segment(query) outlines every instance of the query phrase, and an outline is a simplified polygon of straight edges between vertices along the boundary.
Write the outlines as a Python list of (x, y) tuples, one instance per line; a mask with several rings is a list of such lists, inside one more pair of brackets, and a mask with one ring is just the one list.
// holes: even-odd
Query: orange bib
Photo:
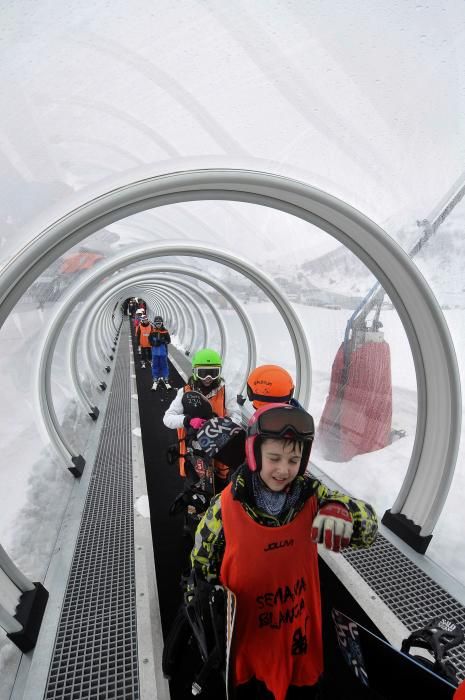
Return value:
[(139, 324), (140, 334), (140, 347), (151, 347), (150, 340), (149, 342), (149, 337), (152, 331), (153, 331), (153, 327), (149, 324), (145, 327), (143, 324)]
[[(218, 416), (224, 417), (225, 413), (225, 388), (223, 385), (215, 395), (208, 399), (212, 407), (213, 412)], [(186, 432), (185, 428), (178, 428), (177, 432), (179, 444), (179, 454), (184, 455), (186, 448), (185, 442)], [(215, 459), (213, 463), (221, 478), (226, 478), (229, 472), (229, 468), (222, 464)], [(180, 476), (185, 477), (186, 475), (184, 465), (185, 461), (183, 456), (179, 457), (179, 466)], [(184, 392), (191, 391), (192, 387), (189, 385), (184, 385)]]
[(235, 685), (244, 684), (253, 677), (264, 682), (276, 700), (284, 700), (289, 686), (315, 685), (323, 670), (322, 629), (317, 547), (310, 539), (312, 521), (316, 513), (316, 498), (310, 498), (300, 513), (289, 524), (278, 527), (268, 527), (258, 524), (246, 513), (241, 504), (233, 499), (230, 484), (221, 494), (221, 509), (226, 545), (220, 573), (221, 583), (236, 593), (237, 603), (233, 664)]

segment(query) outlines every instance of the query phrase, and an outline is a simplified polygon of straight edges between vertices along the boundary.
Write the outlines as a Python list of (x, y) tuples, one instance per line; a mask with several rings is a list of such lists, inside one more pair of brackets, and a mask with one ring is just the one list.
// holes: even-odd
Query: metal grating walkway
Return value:
[(114, 369), (114, 374), (95, 464), (89, 487), (58, 628), (45, 694), (46, 700), (68, 699), (139, 698), (139, 682), (137, 654), (132, 479), (129, 347), (125, 341), (119, 343)]
[[(363, 550), (344, 551), (343, 555), (374, 591), (387, 605), (410, 631), (421, 628), (430, 620), (443, 616), (465, 628), (465, 608), (411, 561), (382, 535), (378, 534), (377, 540), (371, 548)], [(460, 679), (465, 678), (465, 643), (448, 652), (448, 657), (456, 667)]]

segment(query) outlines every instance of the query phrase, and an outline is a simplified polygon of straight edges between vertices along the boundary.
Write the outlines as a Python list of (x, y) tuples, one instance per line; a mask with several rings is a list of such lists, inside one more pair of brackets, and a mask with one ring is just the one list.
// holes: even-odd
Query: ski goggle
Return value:
[(221, 366), (202, 366), (200, 367), (194, 367), (193, 372), (194, 376), (200, 379), (206, 379), (211, 378), (209, 379), (215, 380), (219, 378), (221, 371)]
[(257, 421), (248, 428), (247, 435), (250, 437), (256, 435), (278, 439), (281, 438), (288, 438), (299, 440), (313, 440), (315, 432), (313, 417), (308, 413), (305, 410), (290, 406), (279, 406), (281, 407), (271, 408), (265, 411), (258, 417)]

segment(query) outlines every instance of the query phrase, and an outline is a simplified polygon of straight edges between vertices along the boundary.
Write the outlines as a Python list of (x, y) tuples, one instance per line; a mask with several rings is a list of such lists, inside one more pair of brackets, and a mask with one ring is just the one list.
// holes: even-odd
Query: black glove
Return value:
[(191, 417), (186, 415), (183, 420), (183, 424), (186, 429), (189, 429), (190, 427), (190, 423)]

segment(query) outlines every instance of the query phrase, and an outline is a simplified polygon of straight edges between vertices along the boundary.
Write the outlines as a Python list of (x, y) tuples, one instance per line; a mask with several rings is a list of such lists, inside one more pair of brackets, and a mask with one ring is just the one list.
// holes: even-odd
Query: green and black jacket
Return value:
[[(279, 519), (258, 509), (254, 502), (250, 471), (246, 465), (242, 465), (232, 476), (232, 490), (233, 498), (239, 501), (253, 520), (264, 526), (275, 527), (284, 525), (292, 521), (302, 509), (305, 503), (310, 497), (315, 496), (318, 503), (318, 508), (329, 502), (341, 503), (349, 510), (353, 523), (353, 532), (350, 548), (362, 548), (370, 546), (376, 538), (378, 527), (377, 517), (374, 510), (368, 503), (353, 498), (340, 492), (331, 490), (310, 474), (296, 477), (292, 485), (292, 489), (298, 489), (299, 493), (295, 505), (280, 515)], [(212, 501), (197, 529), (194, 547), (191, 554), (191, 563), (196, 575), (212, 584), (218, 583), (220, 570), (225, 548), (225, 540), (222, 522), (220, 493)]]

